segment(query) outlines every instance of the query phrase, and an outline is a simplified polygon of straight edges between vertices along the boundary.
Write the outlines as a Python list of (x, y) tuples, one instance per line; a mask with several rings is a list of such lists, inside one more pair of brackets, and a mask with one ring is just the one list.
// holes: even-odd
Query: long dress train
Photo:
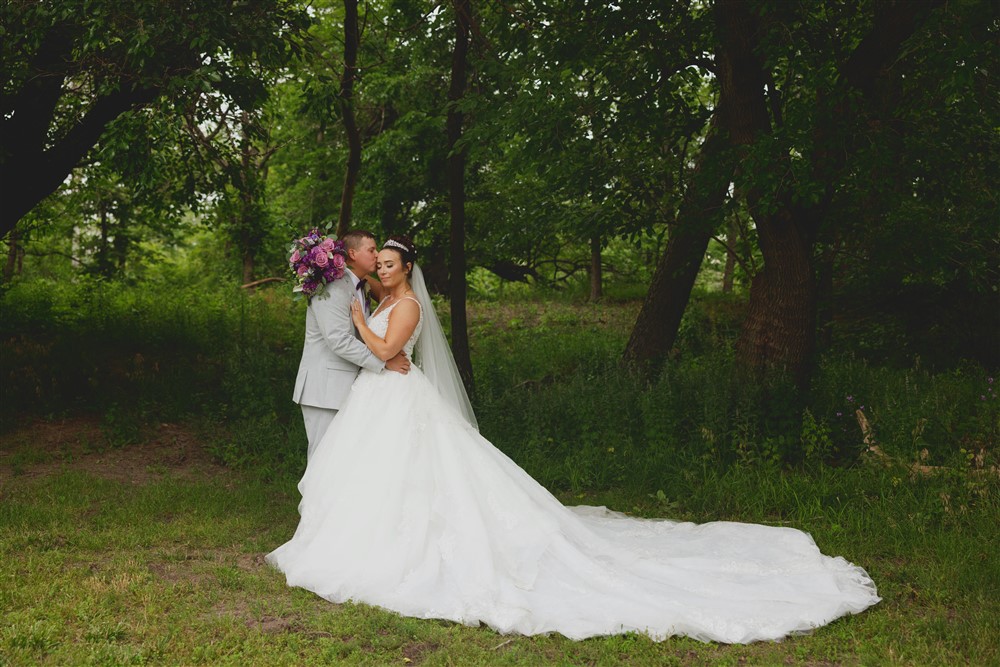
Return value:
[[(824, 556), (807, 533), (788, 528), (729, 522), (700, 524), (632, 518), (600, 507), (566, 507), (483, 437), (438, 393), (415, 364), (409, 374), (361, 372), (344, 407), (335, 418), (299, 482), (301, 519), (292, 539), (267, 556), (267, 561), (285, 573), (289, 585), (305, 588), (335, 603), (354, 599), (415, 617), (446, 619), (473, 626), (483, 622), (501, 633), (537, 634), (555, 631), (573, 639), (637, 631), (659, 640), (674, 635), (731, 643), (777, 639), (816, 628), (846, 614), (857, 613), (879, 601), (874, 584), (864, 570), (839, 557)], [(375, 313), (368, 325), (384, 337), (391, 307)], [(421, 321), (405, 349), (410, 353), (421, 329)]]

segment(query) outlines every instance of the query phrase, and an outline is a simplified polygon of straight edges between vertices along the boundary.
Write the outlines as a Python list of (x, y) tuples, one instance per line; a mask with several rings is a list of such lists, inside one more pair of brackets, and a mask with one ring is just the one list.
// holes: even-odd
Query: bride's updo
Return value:
[(412, 271), (412, 267), (416, 260), (417, 256), (417, 252), (413, 241), (408, 237), (404, 235), (395, 235), (389, 237), (383, 245), (383, 250), (393, 250), (399, 254), (404, 265), (409, 265), (406, 271), (408, 275)]

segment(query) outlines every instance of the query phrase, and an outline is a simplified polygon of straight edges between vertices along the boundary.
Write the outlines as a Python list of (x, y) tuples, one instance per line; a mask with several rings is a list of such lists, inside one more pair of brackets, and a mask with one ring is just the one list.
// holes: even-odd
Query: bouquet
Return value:
[(320, 235), (318, 229), (313, 229), (309, 234), (293, 241), (290, 251), (289, 263), (297, 283), (292, 292), (311, 297), (320, 295), (327, 284), (344, 276), (347, 270), (346, 263), (347, 253), (342, 241)]

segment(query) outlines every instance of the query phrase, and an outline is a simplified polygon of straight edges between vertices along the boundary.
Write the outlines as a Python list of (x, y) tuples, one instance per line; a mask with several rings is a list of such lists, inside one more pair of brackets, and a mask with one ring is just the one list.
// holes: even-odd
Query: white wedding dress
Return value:
[[(777, 639), (816, 628), (846, 614), (859, 612), (879, 601), (874, 584), (864, 570), (839, 557), (823, 556), (808, 534), (789, 528), (727, 522), (699, 524), (633, 518), (599, 507), (566, 507), (484, 438), (433, 386), (415, 364), (408, 375), (362, 370), (347, 401), (318, 446), (299, 485), (301, 520), (292, 539), (267, 556), (267, 561), (285, 573), (289, 585), (305, 588), (335, 603), (350, 600), (372, 604), (412, 617), (447, 619), (472, 626), (484, 623), (502, 633), (534, 634), (556, 632), (573, 639), (635, 631), (659, 640), (674, 635), (731, 643)], [(377, 311), (368, 324), (375, 333), (384, 337), (393, 307)], [(424, 322), (422, 318), (404, 350), (411, 354)]]

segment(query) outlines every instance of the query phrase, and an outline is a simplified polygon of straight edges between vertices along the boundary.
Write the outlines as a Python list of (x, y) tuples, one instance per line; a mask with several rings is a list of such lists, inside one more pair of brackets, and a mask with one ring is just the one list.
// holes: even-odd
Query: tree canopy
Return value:
[[(601, 3), (573, 0), (543, 3), (289, 2), (12, 2), (2, 5), (0, 169), (4, 192), (2, 226), (8, 251), (6, 281), (55, 234), (74, 239), (66, 259), (82, 270), (137, 279), (156, 251), (210, 245), (223, 273), (242, 283), (284, 272), (284, 243), (299, 231), (354, 226), (415, 236), (430, 283), (462, 306), (466, 282), (528, 282), (557, 288), (589, 280), (591, 298), (600, 298), (603, 283), (636, 284), (646, 296), (624, 359), (654, 369), (670, 354), (692, 289), (705, 265), (728, 256), (726, 279), (748, 303), (737, 354), (755, 376), (790, 375), (807, 387), (814, 355), (843, 331), (863, 331), (864, 346), (954, 359), (969, 355), (996, 364), (1000, 229), (995, 183), (1000, 170), (999, 27), (987, 0), (787, 3), (755, 0)], [(468, 16), (463, 88), (456, 87), (456, 16)], [(134, 251), (143, 242), (161, 249), (140, 255)]]

